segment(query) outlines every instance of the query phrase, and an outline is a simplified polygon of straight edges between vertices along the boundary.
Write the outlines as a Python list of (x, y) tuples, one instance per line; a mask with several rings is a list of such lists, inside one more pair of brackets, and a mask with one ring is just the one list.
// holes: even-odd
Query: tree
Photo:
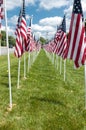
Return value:
[(13, 36), (9, 36), (9, 46), (14, 46), (15, 44), (15, 40)]
[[(1, 31), (1, 46), (6, 46), (6, 32), (5, 31)], [(9, 46), (14, 46), (15, 44), (15, 38), (12, 36), (8, 36), (9, 42)]]
[(6, 46), (6, 32), (5, 31), (1, 31), (1, 46)]
[(46, 43), (46, 39), (45, 39), (42, 37), (40, 37), (40, 40), (41, 44), (45, 44)]

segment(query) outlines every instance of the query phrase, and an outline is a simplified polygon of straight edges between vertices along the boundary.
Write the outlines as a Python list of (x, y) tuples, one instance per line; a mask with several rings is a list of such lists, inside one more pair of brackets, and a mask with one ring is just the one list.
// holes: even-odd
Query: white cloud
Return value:
[(71, 17), (72, 9), (73, 8), (71, 4), (67, 9), (64, 10), (64, 14), (65, 12), (67, 17)]
[(16, 0), (11, 1), (9, 0), (6, 1), (7, 10), (11, 10), (15, 8), (20, 6), (21, 4), (21, 2)]
[(82, 2), (82, 6), (84, 14), (84, 18), (86, 18), (86, 0), (83, 0)]
[[(12, 0), (8, 0), (6, 1), (7, 9), (7, 10), (11, 10), (17, 7), (20, 7), (22, 5), (22, 1), (20, 0), (14, 0), (10, 1)], [(25, 2), (27, 7), (29, 4), (35, 5), (33, 4), (35, 4), (35, 0), (26, 0)]]
[(53, 8), (58, 8), (68, 5), (69, 1), (68, 3), (68, 0), (40, 0), (39, 8), (40, 7), (41, 8), (45, 8), (43, 9), (49, 10)]
[[(44, 36), (46, 39), (46, 35), (48, 32), (48, 37), (50, 40), (53, 36), (54, 37), (55, 34), (57, 29), (57, 25), (59, 25), (61, 23), (62, 17), (46, 17), (48, 18), (41, 19), (38, 24), (33, 24), (32, 27), (33, 32), (37, 33), (36, 34), (40, 34), (40, 36)], [(39, 33), (39, 32), (40, 32), (41, 33)]]
[(16, 16), (15, 14), (14, 16), (9, 19), (8, 18), (8, 23), (10, 23), (14, 25), (16, 25), (18, 18), (17, 14)]
[(36, 39), (38, 40), (42, 35), (43, 34), (39, 31), (35, 31), (34, 34)]
[[(28, 6), (31, 4), (31, 5), (35, 5), (37, 1), (39, 3), (39, 7), (44, 9), (49, 10), (53, 8), (58, 8), (68, 5), (69, 1), (67, 0), (57, 0), (59, 1), (55, 0), (26, 0), (25, 2), (27, 7)], [(17, 7), (20, 7), (22, 3), (22, 1), (20, 0), (14, 0), (10, 1), (12, 0), (8, 0), (6, 1), (7, 9), (10, 10), (11, 10)]]
[(51, 26), (46, 26), (35, 24), (33, 24), (32, 27), (33, 30), (36, 31), (45, 32), (49, 31), (53, 31), (55, 29)]
[(48, 19), (48, 17), (40, 20), (39, 23), (40, 24), (44, 25), (57, 26), (59, 23), (60, 25), (60, 23), (62, 19), (62, 17), (55, 16), (57, 17), (49, 17)]

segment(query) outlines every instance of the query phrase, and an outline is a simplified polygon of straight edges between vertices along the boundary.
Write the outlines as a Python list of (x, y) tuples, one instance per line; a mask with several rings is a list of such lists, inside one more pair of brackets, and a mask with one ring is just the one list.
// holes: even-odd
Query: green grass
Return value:
[(23, 70), (24, 72), (23, 65), (23, 58), (22, 56), (21, 63), (20, 89), (17, 89), (17, 78), (18, 62), (17, 58), (14, 57), (14, 55), (11, 55), (11, 70), (12, 86), (12, 90), (13, 104), (17, 104), (13, 107), (12, 111), (8, 111), (7, 108), (9, 104), (9, 93), (8, 82), (7, 61), (7, 56), (0, 56), (0, 130), (84, 130), (84, 129), (86, 125), (86, 111), (84, 107), (84, 94), (85, 96), (84, 89), (84, 66), (77, 70), (74, 70), (72, 62), (68, 60), (67, 63), (67, 69), (66, 80), (64, 83), (63, 78), (63, 68), (61, 76), (59, 70), (57, 71), (54, 66), (45, 55), (44, 51), (41, 51), (36, 60), (32, 66), (29, 73), (27, 73), (27, 77), (26, 81), (23, 77)]

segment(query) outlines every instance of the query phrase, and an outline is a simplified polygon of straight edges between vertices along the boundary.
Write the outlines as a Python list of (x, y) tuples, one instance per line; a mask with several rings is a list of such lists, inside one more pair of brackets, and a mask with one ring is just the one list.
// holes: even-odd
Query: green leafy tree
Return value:
[[(1, 31), (1, 46), (6, 46), (6, 32), (5, 31)], [(15, 38), (12, 36), (8, 36), (9, 42), (9, 46), (14, 46), (15, 44)]]
[(45, 44), (46, 43), (46, 39), (45, 39), (42, 37), (40, 37), (40, 40), (41, 44)]
[(1, 31), (1, 46), (6, 46), (6, 35), (5, 31)]
[(14, 46), (15, 44), (15, 38), (13, 36), (9, 36), (9, 46)]

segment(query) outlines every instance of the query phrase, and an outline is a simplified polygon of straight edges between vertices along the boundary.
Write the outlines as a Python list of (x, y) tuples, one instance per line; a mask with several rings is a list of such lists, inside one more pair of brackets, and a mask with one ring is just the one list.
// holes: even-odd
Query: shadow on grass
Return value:
[(9, 87), (9, 84), (7, 82), (3, 82), (2, 80), (1, 85), (2, 86), (3, 86), (7, 88)]
[(1, 74), (1, 77), (6, 78), (8, 77), (8, 74), (4, 75), (5, 74)]
[(29, 99), (37, 100), (43, 102), (45, 102), (50, 103), (56, 105), (60, 105), (66, 107), (64, 103), (62, 102), (51, 99), (44, 98), (38, 97), (32, 97)]

